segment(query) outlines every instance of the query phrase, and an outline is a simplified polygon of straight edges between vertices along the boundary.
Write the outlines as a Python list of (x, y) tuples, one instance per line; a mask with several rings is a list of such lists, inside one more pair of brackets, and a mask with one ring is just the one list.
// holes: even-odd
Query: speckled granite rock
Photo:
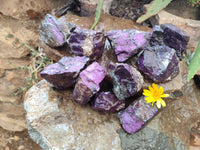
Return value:
[(73, 102), (72, 94), (72, 90), (62, 91), (55, 91), (44, 79), (37, 84), (32, 87), (26, 94), (24, 103), (24, 107), (26, 111), (26, 117), (28, 125), (29, 134), (32, 139), (41, 146), (43, 150), (59, 149), (62, 150), (75, 150), (80, 149), (93, 150), (97, 149), (102, 150), (107, 150), (108, 148), (114, 150), (122, 150), (120, 141), (119, 136), (116, 131), (121, 128), (119, 124), (118, 119), (115, 115), (103, 113), (100, 113), (91, 109), (91, 107), (87, 105), (83, 107), (77, 103)]

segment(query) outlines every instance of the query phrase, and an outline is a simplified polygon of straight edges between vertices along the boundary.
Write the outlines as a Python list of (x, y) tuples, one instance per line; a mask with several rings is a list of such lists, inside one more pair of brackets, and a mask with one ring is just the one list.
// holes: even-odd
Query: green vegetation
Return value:
[(28, 76), (24, 78), (24, 87), (19, 87), (15, 89), (14, 88), (14, 92), (10, 92), (12, 96), (13, 95), (21, 95), (19, 94), (25, 92), (28, 90), (35, 84), (39, 81), (39, 76), (38, 76), (40, 71), (45, 67), (52, 63), (52, 61), (43, 53), (42, 52), (42, 48), (39, 47), (37, 50), (30, 46), (24, 43), (20, 42), (21, 41), (12, 34), (10, 33), (9, 32), (5, 38), (7, 40), (11, 39), (12, 41), (13, 39), (12, 46), (18, 48), (23, 48), (21, 47), (27, 48), (30, 52), (30, 62), (28, 66), (18, 66), (18, 69), (23, 69), (28, 72)]
[(200, 7), (200, 0), (189, 0), (189, 4), (193, 6)]
[(139, 18), (138, 18), (136, 22), (139, 23), (141, 23), (153, 16), (155, 15), (169, 4), (172, 0), (154, 0), (151, 5), (148, 9), (146, 13)]
[(200, 68), (200, 39), (199, 42), (193, 57), (192, 58), (188, 67), (189, 73), (187, 79), (189, 81), (190, 81)]
[(188, 67), (194, 55), (194, 51), (193, 53), (188, 49), (187, 48), (185, 55), (184, 60), (186, 63)]
[(103, 0), (99, 0), (97, 6), (95, 19), (94, 23), (91, 28), (91, 30), (93, 30), (99, 21), (101, 14), (103, 6), (103, 2), (105, 2)]

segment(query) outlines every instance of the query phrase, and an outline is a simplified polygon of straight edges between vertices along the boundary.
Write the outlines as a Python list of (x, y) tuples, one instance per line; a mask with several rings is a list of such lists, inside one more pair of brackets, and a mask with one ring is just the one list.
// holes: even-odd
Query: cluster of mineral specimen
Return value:
[[(153, 27), (152, 32), (144, 32), (133, 29), (121, 30), (114, 30), (110, 31), (104, 35), (103, 33), (87, 29), (83, 29), (70, 23), (60, 22), (50, 15), (47, 15), (41, 24), (39, 30), (40, 39), (44, 45), (45, 44), (53, 48), (60, 47), (66, 43), (67, 43), (69, 50), (73, 56), (66, 56), (56, 63), (48, 66), (41, 72), (41, 76), (54, 85), (55, 88), (61, 89), (65, 89), (69, 87), (74, 87), (73, 92), (73, 97), (75, 101), (82, 105), (90, 103), (93, 110), (103, 111), (111, 113), (119, 112), (118, 116), (124, 130), (131, 134), (135, 133), (137, 131), (158, 112), (157, 107), (145, 102), (143, 96), (134, 101), (134, 96), (142, 90), (145, 77), (157, 83), (166, 82), (173, 79), (179, 72), (179, 58), (181, 59), (183, 53), (189, 40), (189, 36), (185, 32), (173, 25), (169, 24), (157, 25)], [(133, 102), (125, 109), (125, 104), (127, 99), (133, 99)], [(112, 84), (113, 87), (104, 89), (102, 85), (106, 83)], [(133, 58), (138, 62), (134, 66), (128, 62)]]

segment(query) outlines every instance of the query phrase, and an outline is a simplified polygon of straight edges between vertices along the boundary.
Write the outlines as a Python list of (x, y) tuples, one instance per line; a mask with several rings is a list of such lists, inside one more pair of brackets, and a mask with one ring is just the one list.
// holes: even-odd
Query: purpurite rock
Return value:
[(164, 41), (165, 45), (170, 46), (168, 47), (174, 48), (177, 52), (177, 56), (180, 58), (182, 58), (182, 55), (184, 51), (185, 50), (190, 37), (189, 36), (186, 32), (172, 24), (162, 24), (161, 27), (164, 31)]
[(102, 66), (101, 66), (96, 62), (94, 62), (90, 65), (84, 70), (80, 73), (79, 79), (75, 86), (74, 90), (73, 91), (73, 96), (74, 100), (81, 104), (85, 104), (89, 102), (91, 97), (95, 94), (100, 90), (100, 86), (99, 85), (103, 80), (106, 74)]
[(69, 35), (69, 33), (66, 33), (65, 30), (66, 30), (64, 26), (51, 15), (49, 14), (47, 14), (44, 19), (39, 26), (39, 37), (40, 41), (46, 44), (51, 47), (57, 47), (61, 46), (65, 43), (67, 38)]
[(94, 100), (92, 102), (92, 109), (97, 110), (104, 111), (106, 112), (113, 113), (117, 112), (122, 109), (125, 108), (125, 101), (122, 101), (118, 100), (116, 96), (110, 92), (109, 91), (107, 92), (102, 92), (98, 93)]
[(136, 100), (131, 104), (124, 110), (120, 111), (118, 114), (118, 116), (122, 125), (123, 129), (127, 132), (131, 134), (133, 134), (137, 131), (142, 128), (143, 125), (154, 116), (157, 114), (158, 110), (155, 104), (153, 107), (152, 104), (148, 103), (145, 101), (143, 96)]
[(79, 27), (77, 27), (72, 33), (70, 38), (69, 41), (69, 45), (71, 48), (72, 52), (76, 55), (81, 56), (85, 56), (89, 57), (93, 60), (99, 59), (98, 58), (102, 55), (104, 47), (105, 41), (105, 37), (103, 33), (92, 30), (87, 29), (83, 29)]
[(152, 30), (149, 42), (150, 46), (153, 46), (164, 45), (164, 40), (163, 42), (164, 38), (163, 32), (164, 34), (164, 32), (160, 25), (155, 25), (152, 29)]
[(81, 56), (77, 56), (75, 57), (63, 57), (60, 61), (59, 59), (58, 63), (52, 64), (48, 66), (40, 73), (42, 77), (48, 81), (49, 82), (53, 84), (56, 88), (61, 89), (65, 89), (71, 86), (73, 86), (79, 74), (79, 73), (84, 67), (89, 60), (90, 59), (84, 56), (80, 57)]
[(124, 99), (130, 97), (134, 95), (138, 92), (139, 92), (142, 87), (143, 83), (143, 78), (139, 71), (137, 71), (137, 69), (127, 64), (123, 63), (118, 63), (112, 64), (114, 63), (110, 63), (109, 67), (110, 75), (113, 81), (113, 91), (118, 99), (121, 100), (126, 100)]
[(164, 82), (170, 80), (174, 77), (179, 73), (179, 66), (178, 59), (176, 53), (176, 51), (172, 48), (165, 46), (156, 46), (154, 47), (150, 47), (146, 48), (143, 52), (139, 57), (137, 61), (139, 70), (143, 72), (147, 77), (151, 79), (155, 82)]
[(141, 51), (142, 49), (145, 45), (149, 36), (149, 33), (147, 32), (140, 31), (133, 29), (129, 29), (125, 30), (113, 30), (109, 31), (106, 35), (111, 42), (111, 43), (115, 50), (115, 54), (117, 55), (117, 58), (119, 62), (123, 62), (127, 60), (127, 59)]

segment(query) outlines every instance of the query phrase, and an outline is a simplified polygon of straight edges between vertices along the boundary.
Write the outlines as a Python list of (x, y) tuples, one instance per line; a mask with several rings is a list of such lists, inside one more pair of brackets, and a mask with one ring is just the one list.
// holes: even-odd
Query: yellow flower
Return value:
[(154, 83), (153, 82), (152, 86), (153, 87), (149, 86), (149, 90), (145, 89), (143, 91), (143, 95), (146, 96), (145, 99), (147, 103), (152, 103), (152, 107), (155, 102), (156, 104), (156, 106), (160, 109), (162, 104), (163, 108), (164, 106), (165, 108), (166, 104), (164, 100), (161, 98), (166, 97), (170, 96), (167, 94), (163, 94), (164, 91), (162, 86), (160, 87), (158, 87), (158, 85)]

